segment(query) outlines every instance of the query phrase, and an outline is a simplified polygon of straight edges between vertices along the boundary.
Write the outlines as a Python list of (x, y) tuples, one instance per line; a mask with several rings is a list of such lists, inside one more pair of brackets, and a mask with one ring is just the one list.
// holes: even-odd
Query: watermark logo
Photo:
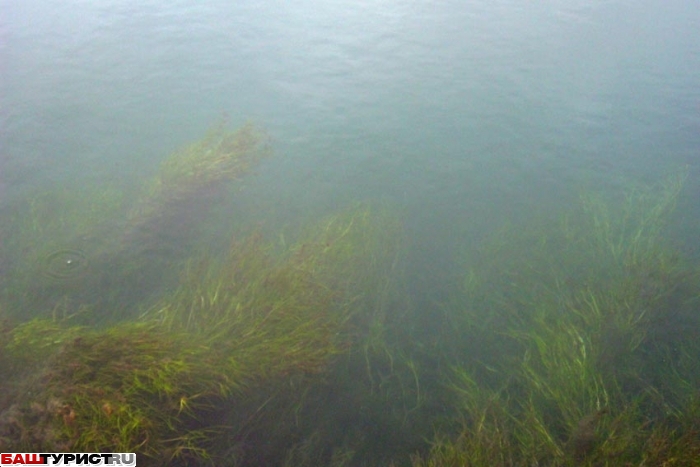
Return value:
[(19, 465), (47, 465), (80, 466), (106, 465), (117, 466), (136, 466), (136, 457), (135, 453), (0, 453), (0, 467)]

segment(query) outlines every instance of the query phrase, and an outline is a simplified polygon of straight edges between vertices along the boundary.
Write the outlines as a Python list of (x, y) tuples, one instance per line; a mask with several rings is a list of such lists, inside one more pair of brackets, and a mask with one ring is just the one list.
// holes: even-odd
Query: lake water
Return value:
[(404, 210), (416, 247), (442, 268), (443, 259), (503, 222), (527, 218), (533, 211), (570, 202), (580, 190), (614, 190), (630, 182), (653, 181), (685, 164), (691, 168), (684, 211), (686, 226), (698, 226), (700, 190), (700, 8), (692, 1), (604, 1), (552, 0), (534, 3), (522, 1), (246, 1), (2, 1), (2, 143), (0, 155), (0, 202), (5, 206), (52, 183), (71, 186), (103, 180), (126, 186), (140, 182), (173, 150), (198, 137), (224, 113), (234, 126), (251, 119), (270, 133), (275, 156), (264, 163), (239, 197), (255, 220), (280, 224), (366, 199), (387, 201)]
[[(159, 166), (174, 150), (198, 138), (224, 116), (234, 128), (250, 120), (269, 134), (272, 153), (241, 184), (229, 206), (212, 212), (263, 229), (279, 240), (296, 225), (366, 200), (399, 212), (406, 225), (411, 309), (429, 325), (431, 310), (439, 307), (463, 278), (467, 252), (505, 224), (515, 225), (544, 214), (557, 215), (576, 203), (580, 192), (616, 195), (631, 185), (655, 183), (680, 170), (687, 170), (687, 183), (679, 199), (674, 238), (686, 253), (700, 257), (696, 244), (700, 220), (700, 8), (695, 0), (354, 0), (187, 1), (181, 0), (0, 0), (0, 220), (6, 228), (16, 207), (49, 189), (109, 186), (134, 193), (156, 174)], [(0, 277), (10, 277), (12, 265), (42, 246), (52, 251), (43, 260), (58, 279), (83, 273), (94, 259), (73, 245), (24, 245), (25, 251), (8, 253), (9, 241), (0, 237)], [(141, 295), (152, 293), (146, 282)]]
[(535, 3), (515, 0), (429, 1), (183, 1), (2, 1), (2, 143), (0, 157), (1, 204), (5, 206), (49, 184), (79, 186), (83, 183), (109, 181), (125, 187), (143, 180), (174, 149), (197, 138), (224, 113), (234, 126), (251, 119), (270, 133), (275, 156), (265, 162), (240, 198), (255, 219), (279, 224), (365, 199), (387, 201), (404, 210), (416, 247), (437, 261), (503, 222), (527, 218), (533, 210), (568, 203), (581, 190), (614, 190), (631, 182), (654, 181), (680, 166), (689, 165), (690, 175), (684, 209), (686, 226), (698, 226), (700, 189), (700, 9), (692, 0), (628, 1), (549, 0)]
[(389, 197), (413, 206), (451, 210), (475, 184), (506, 197), (547, 196), (564, 186), (584, 181), (603, 187), (629, 178), (652, 177), (671, 166), (697, 163), (700, 138), (700, 10), (693, 1), (586, 1), (562, 0), (541, 2), (503, 1), (357, 1), (225, 2), (2, 1), (2, 44), (3, 180), (6, 195), (57, 178), (132, 176), (153, 166), (175, 147), (196, 137), (224, 111), (234, 123), (253, 118), (273, 134), (277, 156), (264, 173), (278, 178), (277, 188), (308, 204), (346, 197)]

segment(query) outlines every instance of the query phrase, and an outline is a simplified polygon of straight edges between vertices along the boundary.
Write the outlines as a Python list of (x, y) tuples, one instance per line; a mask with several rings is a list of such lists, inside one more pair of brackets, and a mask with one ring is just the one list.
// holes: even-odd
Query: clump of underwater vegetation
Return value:
[(405, 249), (402, 225), (396, 213), (388, 209), (360, 205), (332, 215), (308, 227), (287, 254), (300, 270), (317, 278), (327, 289), (337, 291), (333, 302), (347, 309), (343, 316), (344, 351), (335, 356), (323, 372), (311, 378), (298, 379), (268, 388), (256, 402), (249, 402), (253, 410), (264, 405), (265, 409), (247, 416), (255, 421), (235, 425), (248, 427), (230, 437), (229, 446), (239, 446), (236, 466), (278, 465), (302, 467), (313, 466), (387, 465), (394, 460), (408, 461), (409, 454), (425, 444), (425, 437), (432, 433), (427, 414), (434, 409), (426, 401), (431, 385), (424, 380), (422, 356), (414, 342), (406, 336), (412, 315), (409, 296), (401, 287)]
[(250, 170), (254, 164), (269, 153), (264, 133), (250, 123), (234, 131), (226, 129), (226, 122), (220, 122), (202, 138), (169, 156), (138, 199), (131, 199), (116, 187), (107, 188), (103, 186), (57, 187), (28, 197), (9, 210), (7, 221), (2, 222), (3, 241), (0, 260), (11, 273), (0, 277), (0, 291), (9, 315), (23, 315), (29, 309), (46, 315), (69, 301), (73, 307), (88, 305), (102, 312), (91, 315), (106, 320), (134, 312), (145, 300), (157, 298), (161, 292), (177, 280), (176, 269), (192, 254), (200, 225), (211, 220), (207, 216), (211, 208), (224, 200), (229, 186)]
[[(40, 377), (34, 379), (30, 393), (18, 398), (9, 410), (19, 414), (2, 428), (6, 432), (17, 432), (21, 435), (5, 440), (7, 449), (51, 449), (55, 451), (72, 451), (95, 452), (118, 449), (159, 457), (164, 451), (184, 455), (197, 450), (191, 440), (201, 435), (195, 431), (186, 435), (178, 434), (177, 429), (183, 426), (186, 417), (199, 402), (197, 394), (204, 399), (220, 392), (220, 375), (212, 372), (211, 365), (206, 365), (205, 350), (193, 345), (182, 335), (167, 333), (148, 323), (131, 323), (119, 325), (102, 331), (57, 324), (49, 320), (34, 320), (15, 329), (7, 349), (20, 362), (43, 357), (31, 366)], [(36, 335), (53, 337), (49, 346), (45, 339), (37, 342)]]
[(262, 158), (268, 156), (270, 152), (265, 133), (250, 122), (235, 131), (227, 130), (225, 120), (214, 127), (201, 139), (175, 152), (164, 161), (158, 173), (147, 186), (143, 195), (128, 215), (128, 225), (125, 235), (127, 239), (132, 235), (149, 235), (149, 231), (156, 235), (176, 235), (170, 230), (177, 226), (182, 235), (189, 233), (189, 227), (197, 224), (211, 207), (212, 203), (219, 201), (226, 192), (231, 182), (239, 179), (249, 171)]
[[(80, 194), (79, 199), (92, 202), (88, 210), (105, 216), (86, 216), (80, 223), (71, 221), (74, 205), (50, 194), (33, 199), (29, 216), (18, 214), (14, 237), (19, 250), (47, 241), (31, 258), (18, 255), (14, 265), (24, 279), (4, 288), (11, 309), (42, 317), (9, 325), (1, 348), (3, 365), (11, 376), (0, 409), (0, 441), (6, 450), (135, 451), (150, 465), (202, 463), (209, 455), (234, 465), (259, 465), (259, 461), (310, 465), (370, 458), (377, 442), (357, 427), (349, 433), (326, 429), (338, 421), (326, 415), (323, 424), (315, 424), (318, 404), (335, 400), (333, 407), (346, 407), (334, 390), (353, 395), (360, 407), (368, 393), (375, 406), (394, 404), (384, 417), (388, 426), (406, 426), (412, 412), (423, 403), (415, 361), (388, 342), (389, 330), (401, 317), (388, 312), (399, 298), (394, 289), (399, 260), (401, 228), (395, 215), (359, 204), (305, 229), (298, 242), (268, 243), (260, 232), (232, 240), (228, 252), (191, 257), (198, 223), (207, 220), (208, 208), (227, 194), (231, 183), (267, 153), (264, 135), (250, 124), (233, 133), (218, 126), (202, 140), (174, 154), (136, 203), (114, 194), (102, 197)], [(349, 390), (341, 384), (327, 384), (330, 372), (347, 380), (343, 368), (358, 369), (363, 379)], [(166, 292), (167, 275), (175, 275), (179, 285)], [(50, 213), (63, 213), (55, 223)]]
[[(8, 360), (28, 369), (27, 383), (15, 392), (16, 397), (1, 408), (0, 435), (4, 450), (137, 452), (143, 465), (194, 465), (213, 456), (235, 465), (250, 465), (265, 450), (254, 441), (261, 431), (280, 424), (279, 413), (290, 415), (303, 411), (304, 396), (337, 356), (344, 354), (356, 337), (349, 324), (359, 312), (355, 280), (366, 280), (369, 269), (358, 270), (356, 253), (374, 255), (372, 237), (379, 229), (368, 234), (363, 230), (371, 226), (367, 209), (359, 208), (328, 222), (324, 234), (295, 245), (285, 254), (279, 254), (258, 234), (232, 241), (228, 254), (194, 259), (182, 273), (180, 288), (163, 298), (136, 322), (115, 323), (101, 329), (72, 325), (71, 318), (36, 319), (11, 328), (1, 350)], [(221, 445), (238, 447), (235, 452)]]
[(467, 355), (453, 362), (449, 380), (460, 415), (455, 421), (454, 435), (440, 434), (430, 454), (414, 458), (413, 466), (506, 465), (596, 466), (601, 465), (695, 465), (700, 444), (695, 421), (700, 354), (696, 330), (700, 322), (696, 312), (700, 293), (700, 270), (683, 261), (679, 251), (664, 240), (663, 233), (686, 176), (682, 173), (646, 190), (630, 190), (621, 203), (610, 203), (597, 196), (583, 195), (581, 210), (558, 221), (498, 235), (473, 262), (476, 266), (466, 277), (462, 296), (445, 309), (455, 332), (448, 340), (452, 349), (448, 355)]
[[(304, 228), (299, 241), (287, 246), (266, 244), (260, 234), (254, 234), (243, 241), (259, 249), (240, 248), (240, 241), (232, 242), (231, 256), (222, 261), (214, 258), (190, 263), (177, 307), (155, 308), (154, 316), (166, 326), (204, 333), (204, 340), (215, 338), (225, 344), (261, 338), (260, 346), (270, 352), (270, 361), (256, 360), (260, 369), (274, 368), (280, 355), (287, 361), (300, 350), (295, 343), (279, 350), (270, 344), (277, 339), (256, 334), (239, 335), (242, 330), (261, 327), (257, 322), (264, 321), (267, 332), (312, 344), (314, 339), (323, 338), (313, 348), (323, 348), (323, 342), (335, 342), (337, 347), (332, 359), (304, 359), (304, 366), (250, 394), (219, 416), (220, 423), (237, 428), (226, 433), (227, 458), (235, 458), (238, 466), (278, 464), (285, 459), (295, 465), (322, 465), (334, 456), (356, 460), (367, 453), (361, 451), (374, 441), (353, 429), (339, 430), (350, 425), (344, 414), (356, 419), (371, 392), (376, 392), (371, 398), (404, 407), (405, 398), (390, 400), (389, 385), (398, 386), (397, 378), (403, 359), (389, 354), (389, 346), (379, 329), (390, 324), (389, 306), (397, 298), (393, 295), (401, 246), (401, 227), (395, 215), (385, 210), (359, 204)], [(385, 361), (395, 358), (395, 368), (387, 369), (383, 389), (367, 380), (370, 361), (370, 344)], [(279, 314), (293, 312), (299, 319), (299, 329), (291, 330), (276, 322)], [(405, 390), (412, 409), (417, 397)], [(265, 270), (276, 271), (268, 275), (258, 273)], [(403, 415), (395, 418), (403, 422)]]

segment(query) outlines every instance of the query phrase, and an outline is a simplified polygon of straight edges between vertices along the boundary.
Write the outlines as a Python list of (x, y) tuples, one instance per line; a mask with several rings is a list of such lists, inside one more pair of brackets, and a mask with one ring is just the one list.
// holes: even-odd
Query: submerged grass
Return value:
[[(307, 227), (296, 242), (270, 242), (261, 231), (232, 239), (227, 250), (193, 257), (197, 226), (228, 186), (267, 153), (264, 134), (249, 124), (233, 133), (220, 127), (168, 159), (131, 210), (115, 197), (94, 201), (122, 214), (121, 228), (86, 252), (63, 240), (104, 231), (103, 215), (71, 224), (71, 213), (42, 220), (39, 198), (11, 235), (20, 250), (58, 233), (45, 252), (52, 268), (39, 285), (31, 284), (43, 251), (21, 263), (19, 254), (2, 252), (22, 269), (21, 280), (4, 283), (3, 309), (29, 310), (40, 318), (2, 325), (0, 369), (11, 377), (0, 383), (0, 448), (6, 451), (138, 452), (144, 465), (292, 465), (296, 466), (409, 465), (416, 467), (469, 466), (602, 466), (697, 465), (700, 370), (700, 272), (663, 239), (664, 228), (683, 186), (684, 174), (675, 175), (656, 187), (630, 190), (621, 202), (610, 202), (597, 195), (582, 195), (580, 208), (567, 216), (497, 233), (474, 256), (456, 298), (444, 306), (443, 333), (431, 341), (420, 329), (425, 310), (415, 310), (403, 281), (405, 245), (400, 219), (388, 210), (358, 204)], [(132, 306), (128, 320), (93, 323), (95, 314), (116, 315), (123, 298)], [(438, 428), (431, 448), (425, 440)]]
[(90, 306), (99, 312), (91, 314), (107, 323), (130, 315), (160, 296), (163, 290), (174, 287), (177, 277), (175, 273), (192, 253), (202, 224), (208, 220), (211, 209), (223, 201), (231, 185), (250, 170), (259, 160), (269, 154), (264, 133), (249, 123), (234, 131), (228, 130), (223, 120), (199, 140), (169, 156), (137, 199), (112, 186), (54, 187), (29, 196), (3, 211), (0, 231), (3, 241), (0, 245), (0, 295), (7, 315), (23, 318), (30, 309), (33, 316), (46, 316), (62, 303), (70, 302), (73, 307)]
[(414, 458), (413, 466), (492, 465), (695, 465), (699, 441), (693, 424), (697, 393), (697, 307), (700, 294), (700, 273), (664, 241), (662, 234), (683, 185), (684, 173), (650, 189), (630, 191), (621, 205), (609, 204), (597, 196), (583, 196), (581, 212), (549, 227), (540, 225), (531, 231), (503, 232), (481, 252), (483, 259), (467, 274), (461, 299), (446, 310), (448, 320), (458, 334), (448, 339), (456, 348), (447, 355), (470, 354), (473, 358), (469, 364), (457, 363), (448, 384), (457, 405), (461, 407), (457, 435), (439, 438), (429, 455)]
[[(30, 393), (19, 388), (11, 408), (14, 415), (0, 423), (4, 449), (100, 452), (107, 450), (139, 453), (148, 464), (199, 462), (209, 456), (216, 440), (236, 432), (235, 443), (277, 422), (280, 434), (286, 424), (270, 418), (270, 411), (299, 418), (307, 417), (304, 402), (314, 376), (326, 371), (334, 359), (365, 338), (362, 328), (385, 318), (382, 302), (387, 296), (363, 294), (369, 285), (386, 292), (386, 269), (395, 267), (394, 262), (385, 263), (381, 255), (395, 255), (396, 238), (377, 239), (389, 233), (390, 217), (372, 212), (368, 206), (359, 206), (325, 220), (318, 228), (281, 254), (258, 233), (232, 242), (227, 255), (192, 260), (182, 273), (179, 288), (165, 297), (137, 321), (114, 324), (101, 329), (70, 324), (72, 318), (36, 319), (9, 330), (2, 357), (26, 368), (35, 389)], [(239, 409), (230, 413), (219, 408), (230, 404)], [(257, 390), (266, 398), (262, 401), (251, 396)], [(342, 449), (333, 454), (340, 460)], [(252, 455), (245, 451), (240, 458)]]

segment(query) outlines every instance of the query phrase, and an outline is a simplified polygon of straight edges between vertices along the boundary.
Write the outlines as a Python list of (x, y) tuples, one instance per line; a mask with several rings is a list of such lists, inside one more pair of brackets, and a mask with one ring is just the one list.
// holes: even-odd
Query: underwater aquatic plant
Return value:
[(131, 199), (123, 189), (105, 185), (57, 186), (19, 201), (8, 210), (0, 226), (3, 241), (0, 247), (0, 258), (14, 274), (0, 275), (0, 295), (9, 315), (25, 315), (27, 310), (45, 316), (60, 303), (69, 300), (77, 307), (89, 305), (102, 312), (94, 315), (105, 321), (127, 314), (139, 306), (139, 302), (151, 299), (178, 278), (171, 272), (193, 252), (198, 236), (198, 227), (207, 222), (211, 208), (222, 201), (230, 184), (249, 171), (254, 164), (269, 153), (264, 132), (249, 123), (234, 131), (228, 130), (223, 120), (202, 138), (169, 156), (138, 199)]
[(207, 132), (203, 138), (173, 153), (163, 162), (157, 175), (148, 185), (145, 194), (129, 215), (130, 230), (135, 231), (145, 228), (144, 224), (162, 221), (163, 217), (177, 216), (182, 218), (183, 210), (190, 214), (197, 214), (192, 206), (205, 207), (222, 195), (227, 185), (248, 172), (255, 163), (270, 153), (265, 133), (250, 122), (234, 131), (228, 130), (224, 120)]
[(118, 450), (141, 453), (155, 465), (174, 457), (182, 459), (207, 457), (212, 441), (225, 433), (215, 420), (232, 400), (242, 415), (252, 408), (246, 403), (255, 388), (261, 393), (289, 380), (301, 391), (297, 394), (284, 385), (262, 402), (252, 406), (253, 414), (244, 420), (231, 416), (240, 423), (237, 432), (249, 432), (264, 423), (266, 410), (290, 411), (298, 416), (304, 407), (300, 401), (309, 386), (300, 382), (326, 370), (333, 357), (346, 352), (357, 335), (349, 323), (361, 324), (360, 313), (378, 313), (377, 308), (358, 308), (358, 286), (364, 285), (368, 271), (356, 255), (363, 250), (370, 258), (385, 251), (376, 250), (372, 236), (385, 230), (368, 231), (374, 222), (365, 208), (357, 208), (322, 224), (324, 229), (283, 252), (275, 252), (259, 233), (232, 242), (228, 254), (195, 258), (181, 274), (180, 288), (166, 296), (139, 320), (111, 324), (100, 328), (70, 325), (70, 318), (38, 319), (12, 328), (2, 353), (10, 360), (35, 369), (41, 376), (32, 393), (19, 391), (12, 405), (12, 421), (5, 424), (8, 446), (14, 449), (91, 451)]
[(662, 232), (683, 186), (684, 172), (648, 189), (630, 191), (621, 204), (607, 203), (597, 196), (582, 195), (582, 207), (560, 221), (502, 233), (485, 246), (465, 279), (462, 298), (445, 310), (456, 334), (445, 339), (457, 348), (463, 342), (461, 355), (473, 355), (473, 361), (455, 363), (448, 383), (461, 410), (454, 436), (440, 435), (429, 455), (414, 458), (414, 466), (489, 465), (695, 465), (700, 445), (695, 428), (682, 413), (693, 413), (698, 405), (690, 390), (695, 384), (700, 351), (694, 329), (700, 324), (696, 311), (700, 289), (699, 268), (680, 260), (678, 252), (664, 240)]

